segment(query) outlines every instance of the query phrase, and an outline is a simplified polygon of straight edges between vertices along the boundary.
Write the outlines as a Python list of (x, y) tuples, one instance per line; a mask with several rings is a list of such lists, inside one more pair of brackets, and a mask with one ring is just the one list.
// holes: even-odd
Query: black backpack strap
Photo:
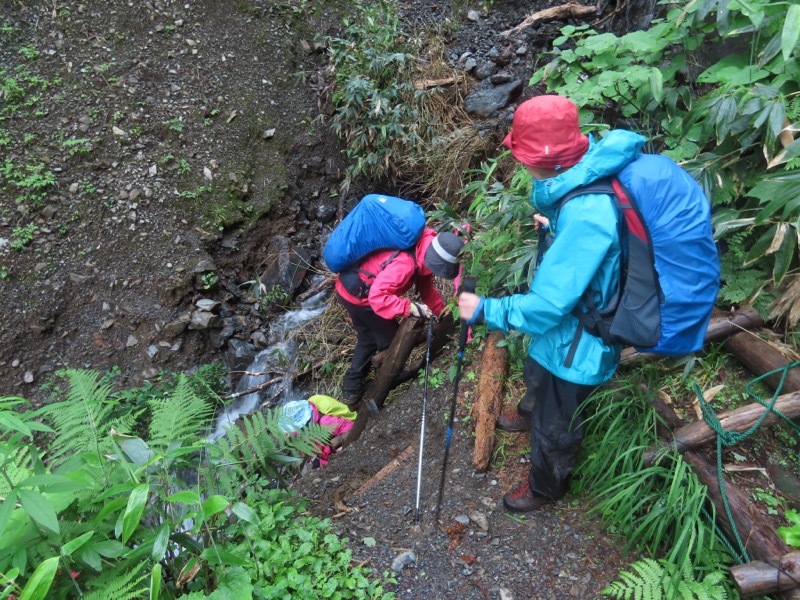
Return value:
[[(601, 313), (596, 307), (592, 290), (588, 288), (583, 292), (580, 302), (587, 310), (583, 312), (578, 305), (573, 309), (572, 314), (578, 321), (578, 326), (563, 365), (568, 368), (572, 366), (573, 360), (584, 331), (602, 338), (601, 330), (604, 322), (605, 310)], [(555, 219), (557, 224), (558, 217), (561, 209), (566, 202), (573, 198), (588, 194), (605, 194), (610, 195), (619, 214), (618, 197), (611, 178), (603, 178), (586, 185), (575, 188), (560, 199)], [(617, 289), (612, 300), (609, 304), (613, 305), (610, 309), (613, 313), (620, 296), (620, 289)], [(617, 219), (621, 236), (623, 230), (621, 220)]]

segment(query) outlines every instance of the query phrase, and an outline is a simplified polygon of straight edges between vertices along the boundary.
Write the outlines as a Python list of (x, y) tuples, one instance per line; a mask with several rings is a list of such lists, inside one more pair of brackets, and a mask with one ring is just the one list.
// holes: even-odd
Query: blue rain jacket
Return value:
[(604, 308), (617, 286), (620, 272), (620, 248), (618, 216), (613, 200), (607, 194), (589, 194), (572, 198), (558, 210), (559, 200), (575, 188), (615, 174), (638, 157), (645, 140), (642, 136), (626, 130), (613, 130), (598, 142), (591, 140), (589, 149), (579, 163), (556, 177), (540, 181), (534, 179), (530, 202), (536, 211), (550, 218), (553, 241), (538, 269), (529, 292), (502, 298), (485, 298), (482, 306), (484, 319), (489, 328), (507, 332), (512, 329), (531, 336), (528, 352), (529, 356), (559, 378), (581, 385), (597, 385), (611, 378), (619, 361), (621, 346), (607, 346), (600, 339), (583, 332), (570, 367), (565, 362), (578, 328), (578, 320), (571, 314), (586, 290), (592, 289), (597, 308)]

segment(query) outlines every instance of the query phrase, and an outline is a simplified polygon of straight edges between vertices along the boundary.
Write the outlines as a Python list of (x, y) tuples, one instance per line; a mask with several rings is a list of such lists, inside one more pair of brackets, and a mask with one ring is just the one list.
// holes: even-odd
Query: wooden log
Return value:
[[(672, 435), (673, 441), (665, 445), (668, 451), (684, 452), (689, 450), (698, 448), (716, 439), (716, 432), (704, 421), (696, 421), (675, 430)], [(758, 402), (734, 410), (718, 414), (718, 418), (724, 431), (744, 432), (758, 420), (763, 415), (767, 408)], [(773, 408), (791, 419), (800, 417), (800, 391), (778, 396)], [(647, 465), (652, 464), (657, 456), (663, 449), (651, 449), (646, 450), (644, 461)], [(764, 424), (771, 424), (778, 421), (781, 417), (771, 411), (764, 420)]]
[(420, 90), (429, 89), (435, 87), (440, 87), (454, 84), (458, 80), (454, 77), (449, 77), (447, 78), (437, 79), (421, 80), (415, 81), (414, 84), (415, 89)]
[[(427, 333), (427, 323), (419, 319), (408, 318), (403, 320), (392, 342), (385, 352), (382, 361), (373, 378), (364, 396), (364, 400), (373, 400), (378, 408), (382, 408), (390, 392), (397, 385), (397, 381), (403, 372), (405, 364), (414, 348), (420, 343), (426, 343)], [(448, 316), (434, 322), (431, 349), (431, 360), (438, 354), (446, 343), (454, 327), (452, 316)], [(417, 362), (418, 370), (424, 367), (424, 359)]]
[[(782, 348), (750, 331), (744, 331), (729, 337), (724, 343), (724, 349), (732, 354), (751, 372), (758, 375), (785, 367), (788, 363), (800, 360), (796, 353), (788, 348)], [(800, 369), (790, 369), (787, 374), (781, 389), (782, 393), (800, 391)], [(778, 388), (782, 377), (782, 372), (767, 377), (762, 380), (774, 390)]]
[[(774, 531), (771, 524), (745, 493), (730, 481), (727, 477), (723, 476), (722, 480), (735, 525), (749, 556), (753, 559), (769, 562), (776, 556), (782, 556), (788, 553), (788, 547)], [(704, 452), (688, 451), (682, 456), (701, 482), (707, 487), (709, 496), (715, 507), (717, 523), (730, 540), (734, 540), (733, 528), (727, 516), (722, 499), (717, 468), (712, 463)], [(671, 406), (656, 397), (652, 398), (655, 409), (667, 423), (673, 426), (682, 422)], [(796, 591), (782, 592), (781, 598), (792, 599), (796, 598)]]
[(541, 10), (526, 17), (522, 22), (510, 29), (501, 32), (501, 36), (509, 36), (517, 34), (530, 27), (538, 23), (560, 19), (567, 19), (571, 18), (584, 19), (588, 17), (593, 16), (597, 13), (597, 6), (585, 6), (575, 2), (568, 2), (566, 4)]
[[(751, 329), (761, 326), (763, 321), (759, 313), (751, 307), (744, 307), (730, 314), (714, 316), (710, 322), (704, 339), (705, 343), (717, 341), (746, 329)], [(619, 366), (624, 367), (636, 364), (640, 362), (660, 358), (660, 355), (639, 352), (633, 348), (629, 347), (622, 350)]]
[[(727, 477), (723, 475), (722, 480), (725, 486), (725, 491), (735, 526), (749, 556), (759, 560), (768, 560), (772, 557), (786, 554), (789, 549), (775, 532), (771, 523), (760, 509), (752, 503), (749, 497)], [(705, 453), (698, 451), (689, 451), (684, 454), (683, 459), (690, 465), (700, 481), (707, 487), (709, 496), (715, 506), (717, 522), (731, 541), (735, 540), (733, 527), (728, 519), (722, 499), (718, 470)]]
[(488, 335), (480, 364), (480, 376), (477, 386), (477, 394), (473, 408), (475, 420), (475, 442), (473, 454), (473, 464), (476, 472), (484, 472), (488, 468), (493, 449), (495, 424), (500, 409), (502, 393), (507, 369), (507, 349), (497, 344), (504, 339), (504, 334), (499, 331), (493, 331)]
[(800, 582), (800, 552), (793, 552), (767, 562), (763, 561), (755, 561), (730, 568), (730, 572), (741, 596), (746, 597), (773, 594), (780, 591), (790, 590), (796, 588)]

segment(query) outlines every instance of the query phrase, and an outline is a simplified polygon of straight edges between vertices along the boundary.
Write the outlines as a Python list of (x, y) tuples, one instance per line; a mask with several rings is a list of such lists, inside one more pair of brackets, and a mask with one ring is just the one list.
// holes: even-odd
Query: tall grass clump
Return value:
[(717, 575), (721, 567), (732, 563), (732, 557), (714, 527), (714, 513), (705, 488), (679, 454), (670, 451), (662, 454), (655, 464), (644, 464), (645, 452), (659, 445), (658, 429), (661, 425), (648, 397), (647, 387), (642, 385), (642, 373), (632, 373), (618, 379), (592, 396), (583, 406), (585, 434), (580, 458), (573, 475), (572, 490), (596, 498), (589, 511), (598, 515), (625, 540), (627, 550), (635, 550), (652, 561), (632, 565), (639, 576), (622, 580), (654, 583), (653, 574), (659, 574), (656, 581), (667, 597), (685, 597), (669, 595), (690, 582), (704, 581), (715, 586), (728, 585)]

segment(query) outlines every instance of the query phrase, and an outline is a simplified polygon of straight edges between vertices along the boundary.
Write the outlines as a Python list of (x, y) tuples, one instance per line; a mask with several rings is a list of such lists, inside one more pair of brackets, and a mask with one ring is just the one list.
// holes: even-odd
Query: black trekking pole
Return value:
[(425, 375), (422, 408), (420, 442), (418, 468), (415, 514), (415, 523), (419, 523), (420, 517), (420, 500), (422, 469), (424, 444), (425, 428), (427, 393), (431, 347), (433, 323), (433, 316), (428, 319), (426, 350)]
[[(461, 369), (468, 335), (469, 327), (466, 322), (462, 319), (461, 324), (457, 363), (454, 384), (454, 388), (449, 411), (442, 471), (434, 520), (438, 522), (443, 495), (447, 464), (452, 436), (454, 418), (457, 397), (461, 374)], [(463, 282), (461, 287), (462, 291), (467, 292), (474, 293), (476, 288), (476, 280), (467, 277)]]

